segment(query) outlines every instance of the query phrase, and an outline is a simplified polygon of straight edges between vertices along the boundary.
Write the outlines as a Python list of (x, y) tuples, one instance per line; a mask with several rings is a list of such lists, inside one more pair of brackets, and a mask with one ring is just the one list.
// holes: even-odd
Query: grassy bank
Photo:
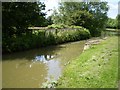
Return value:
[(116, 36), (112, 36), (114, 37), (109, 37), (105, 40), (100, 43), (101, 44), (96, 45), (92, 45), (92, 47), (84, 52), (77, 58), (70, 63), (66, 68), (64, 72), (62, 77), (60, 78), (59, 83), (57, 87), (60, 88), (73, 88), (77, 87), (82, 88), (113, 88), (117, 87), (118, 81), (118, 37)]

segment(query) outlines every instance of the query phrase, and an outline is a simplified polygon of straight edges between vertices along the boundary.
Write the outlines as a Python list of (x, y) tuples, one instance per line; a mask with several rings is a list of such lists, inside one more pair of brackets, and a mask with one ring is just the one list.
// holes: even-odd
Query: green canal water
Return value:
[(59, 45), (55, 46), (52, 46), (44, 48), (37, 49), (26, 51), (15, 53), (4, 55), (2, 57), (2, 88), (40, 88), (44, 82), (52, 80), (58, 80), (67, 64), (71, 62), (70, 61), (78, 56), (82, 53), (84, 47), (85, 41), (77, 41), (79, 42), (75, 42), (64, 44)]

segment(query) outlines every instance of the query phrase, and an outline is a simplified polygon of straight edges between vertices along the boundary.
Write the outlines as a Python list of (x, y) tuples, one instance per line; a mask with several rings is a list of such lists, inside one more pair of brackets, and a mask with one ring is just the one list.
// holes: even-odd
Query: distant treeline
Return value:
[(120, 29), (120, 15), (117, 15), (116, 19), (108, 18), (107, 24), (106, 27), (107, 28)]

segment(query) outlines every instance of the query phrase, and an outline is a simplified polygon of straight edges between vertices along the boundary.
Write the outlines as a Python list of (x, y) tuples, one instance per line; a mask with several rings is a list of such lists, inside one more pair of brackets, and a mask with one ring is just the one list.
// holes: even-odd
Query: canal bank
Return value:
[(118, 86), (118, 37), (116, 36), (111, 36), (113, 37), (109, 37), (105, 40), (101, 42), (97, 45), (93, 45), (88, 49), (81, 54), (78, 58), (72, 60), (71, 62), (66, 68), (64, 72), (62, 77), (58, 80), (58, 84), (57, 88), (117, 88)]

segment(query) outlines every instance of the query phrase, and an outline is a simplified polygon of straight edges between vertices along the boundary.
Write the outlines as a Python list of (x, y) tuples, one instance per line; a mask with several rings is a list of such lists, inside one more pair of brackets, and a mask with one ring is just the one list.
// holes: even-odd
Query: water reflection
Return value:
[(47, 62), (55, 57), (54, 55), (42, 55), (38, 56), (35, 56), (35, 59), (31, 61), (39, 61), (44, 63), (48, 63)]
[(60, 77), (61, 73), (61, 68), (62, 70), (60, 63), (60, 58), (58, 58), (54, 55), (38, 55), (37, 57), (36, 55), (32, 61), (24, 60), (24, 62), (22, 61), (16, 64), (16, 69), (18, 69), (19, 70), (22, 66), (23, 68), (23, 66), (27, 68), (31, 68), (31, 69), (35, 67), (37, 65), (39, 65), (44, 64), (47, 68), (47, 73), (48, 71), (46, 78), (44, 78), (48, 81), (52, 80), (50, 79), (54, 80), (52, 79), (56, 80)]
[(32, 60), (32, 64), (29, 65), (31, 69), (31, 67), (32, 67), (34, 63), (38, 62), (46, 64), (48, 70), (48, 74), (47, 75), (46, 80), (49, 81), (52, 79), (53, 81), (53, 79), (56, 80), (60, 77), (61, 73), (60, 61), (60, 57), (58, 61), (58, 57), (57, 59), (55, 55), (40, 55), (38, 56), (34, 56), (36, 57)]
[(61, 69), (59, 60), (52, 60), (47, 63), (48, 69), (48, 74), (46, 78), (48, 81), (54, 80), (58, 80), (58, 78), (59, 78), (61, 74), (61, 71), (62, 67)]
[(33, 62), (29, 65), (30, 69), (32, 67), (34, 63), (39, 62), (45, 64), (47, 63), (55, 57), (54, 55), (40, 55), (38, 56), (39, 55), (35, 56), (35, 58), (31, 61)]
[(6, 55), (3, 56), (2, 69), (2, 87), (5, 88), (38, 88), (42, 86), (42, 83), (46, 82), (47, 79), (48, 81), (52, 79), (53, 81), (53, 79), (57, 80), (61, 74), (65, 66), (64, 64), (68, 63), (69, 62), (74, 58), (76, 58), (82, 51), (84, 46), (84, 42), (83, 41), (81, 42), (77, 42), (64, 44), (56, 46), (54, 46), (43, 48), (26, 51), (17, 53), (14, 53)]

